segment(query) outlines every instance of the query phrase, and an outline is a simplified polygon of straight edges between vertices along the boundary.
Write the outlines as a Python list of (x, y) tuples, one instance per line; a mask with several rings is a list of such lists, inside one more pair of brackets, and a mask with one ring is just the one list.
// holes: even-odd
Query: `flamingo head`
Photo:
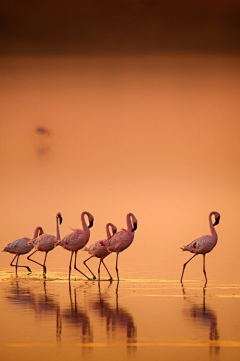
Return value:
[(62, 217), (60, 212), (59, 211), (56, 215), (56, 218), (59, 218), (60, 222), (61, 225), (62, 221)]
[(214, 226), (218, 225), (220, 220), (220, 214), (217, 212), (213, 212), (213, 213), (215, 217), (215, 221), (213, 225)]
[(136, 231), (137, 229), (137, 222), (134, 222), (133, 225), (132, 232)]
[(91, 228), (93, 225), (94, 219), (93, 218), (89, 220), (89, 223), (88, 228)]
[[(137, 228), (138, 221), (137, 220), (133, 213), (128, 213), (127, 216), (127, 220), (128, 230), (132, 229), (131, 230), (131, 232), (134, 232)], [(130, 228), (131, 227), (133, 228)]]

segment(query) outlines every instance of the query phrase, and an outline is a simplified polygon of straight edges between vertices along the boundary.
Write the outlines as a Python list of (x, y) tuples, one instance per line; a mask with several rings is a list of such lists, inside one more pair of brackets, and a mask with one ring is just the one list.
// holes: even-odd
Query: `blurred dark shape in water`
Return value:
[(92, 343), (93, 341), (93, 334), (90, 322), (90, 319), (84, 307), (82, 307), (78, 304), (76, 288), (74, 290), (74, 298), (72, 295), (72, 290), (70, 282), (69, 285), (70, 307), (63, 309), (62, 313), (61, 314), (63, 322), (71, 328), (74, 329), (74, 333), (79, 337), (81, 338), (81, 342), (84, 343)]
[[(90, 304), (91, 309), (95, 311), (100, 317), (106, 320), (106, 330), (107, 334), (113, 336), (118, 337), (118, 332), (116, 331), (121, 331), (125, 332), (126, 336), (126, 341), (128, 350), (135, 349), (131, 344), (137, 343), (137, 329), (132, 315), (127, 309), (123, 307), (119, 307), (118, 294), (119, 282), (117, 283), (116, 290), (116, 300), (115, 306), (112, 305), (106, 300), (108, 296), (103, 294), (101, 291), (101, 283), (102, 282), (98, 281), (98, 292), (99, 290), (98, 300), (91, 301)], [(109, 283), (108, 290), (112, 283), (112, 282)]]
[[(209, 328), (209, 341), (218, 341), (219, 339), (219, 333), (217, 327), (217, 316), (216, 312), (211, 309), (210, 307), (206, 306), (205, 301), (205, 297), (206, 289), (204, 286), (203, 291), (203, 299), (202, 304), (196, 304), (191, 301), (190, 296), (186, 297), (185, 289), (183, 288), (184, 299), (189, 302), (189, 307), (183, 311), (185, 315), (186, 315), (188, 319), (191, 319), (197, 322), (198, 328), (200, 324), (200, 327), (205, 328)], [(212, 344), (210, 342), (209, 351), (211, 356), (213, 352), (217, 355), (220, 351), (220, 346), (215, 342)]]
[(49, 294), (47, 290), (46, 283), (44, 280), (43, 285), (43, 292), (35, 291), (31, 284), (27, 281), (19, 279), (17, 277), (11, 281), (6, 289), (6, 297), (7, 301), (19, 309), (21, 307), (23, 311), (29, 314), (30, 310), (35, 316), (36, 320), (40, 321), (44, 317), (50, 318), (56, 316), (56, 338), (59, 342), (61, 334), (60, 305), (54, 294)]

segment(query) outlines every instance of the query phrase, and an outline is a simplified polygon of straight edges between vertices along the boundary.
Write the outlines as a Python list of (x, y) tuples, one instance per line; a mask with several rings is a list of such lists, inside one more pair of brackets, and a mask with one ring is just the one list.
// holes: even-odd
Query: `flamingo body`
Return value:
[(86, 264), (86, 263), (89, 259), (93, 257), (100, 258), (99, 266), (98, 271), (98, 277), (100, 280), (100, 267), (102, 262), (104, 266), (108, 273), (110, 277), (110, 280), (112, 280), (112, 277), (103, 260), (106, 257), (110, 254), (106, 247), (102, 245), (102, 242), (106, 241), (106, 240), (111, 237), (110, 228), (111, 228), (113, 234), (115, 234), (117, 230), (117, 228), (111, 223), (107, 223), (106, 226), (107, 239), (97, 241), (92, 244), (89, 246), (84, 248), (84, 251), (88, 251), (88, 252), (91, 256), (83, 262), (92, 274), (94, 279), (96, 279), (95, 275), (93, 273), (90, 269)]
[(118, 253), (123, 251), (128, 248), (131, 244), (134, 238), (134, 232), (132, 232), (132, 230), (121, 229), (121, 230), (104, 242), (104, 244), (108, 252), (116, 252)]
[[(209, 223), (210, 227), (211, 235), (205, 235), (193, 241), (186, 246), (181, 247), (182, 251), (188, 251), (195, 254), (183, 265), (183, 269), (181, 278), (181, 282), (183, 281), (182, 280), (185, 268), (188, 262), (198, 254), (202, 254), (203, 256), (203, 270), (205, 277), (206, 282), (205, 286), (207, 282), (207, 278), (205, 268), (205, 255), (211, 251), (216, 245), (218, 240), (218, 236), (214, 227), (219, 223), (220, 219), (220, 214), (214, 211), (209, 214)], [(213, 217), (214, 215), (215, 219), (214, 225), (212, 222), (212, 215)]]
[[(24, 267), (28, 269), (31, 273), (31, 269), (27, 266), (22, 266), (18, 265), (18, 260), (20, 256), (28, 253), (33, 249), (33, 245), (28, 243), (32, 240), (31, 239), (26, 237), (25, 237), (18, 239), (8, 244), (3, 250), (3, 252), (7, 252), (15, 255), (10, 265), (16, 267), (16, 275), (17, 273), (17, 268), (20, 267)], [(37, 237), (38, 234), (42, 234), (44, 232), (43, 231), (42, 227), (36, 227), (36, 228), (33, 235), (33, 239)], [(15, 265), (13, 265), (13, 261), (14, 261), (17, 256), (17, 260)]]
[[(90, 229), (93, 225), (94, 218), (93, 217), (89, 212), (84, 211), (81, 215), (81, 218), (83, 229), (72, 229), (73, 232), (66, 236), (61, 240), (57, 241), (55, 245), (59, 245), (63, 248), (67, 250), (72, 252), (71, 254), (69, 268), (69, 279), (70, 281), (71, 269), (71, 265), (72, 261), (73, 253), (75, 253), (75, 257), (74, 268), (88, 279), (89, 279), (85, 274), (78, 269), (76, 265), (77, 257), (77, 252), (81, 249), (86, 245), (88, 241), (90, 236), (90, 232), (89, 227)], [(88, 227), (85, 220), (85, 216), (87, 216), (89, 221)]]
[[(59, 211), (56, 215), (56, 225), (57, 227), (56, 232), (56, 236), (44, 233), (34, 239), (30, 240), (28, 244), (32, 244), (35, 249), (35, 251), (30, 254), (27, 258), (33, 262), (38, 264), (43, 267), (43, 272), (44, 278), (47, 271), (45, 265), (48, 252), (54, 249), (56, 242), (61, 239), (60, 238), (59, 225), (59, 220), (61, 225), (62, 221), (62, 217), (60, 212)], [(44, 252), (45, 252), (45, 256), (43, 264), (40, 263), (30, 258), (33, 254), (37, 252), (37, 251)]]
[(198, 238), (192, 242), (188, 245), (181, 248), (184, 251), (188, 251), (192, 253), (200, 254), (204, 254), (208, 253), (216, 246), (218, 237), (216, 236), (209, 235), (205, 235), (199, 238)]
[(84, 250), (89, 252), (92, 256), (99, 258), (104, 258), (109, 255), (109, 251), (105, 248), (107, 247), (103, 247), (101, 242), (105, 242), (112, 236), (110, 232), (109, 227), (113, 228), (112, 229), (112, 233), (115, 234), (117, 230), (117, 229), (112, 223), (108, 223), (107, 222), (106, 227), (107, 238), (102, 240), (97, 241), (92, 244), (88, 247), (85, 247)]
[(97, 258), (103, 258), (110, 254), (109, 253), (105, 247), (104, 248), (100, 242), (104, 242), (106, 239), (103, 240), (97, 241), (92, 244), (88, 247), (86, 247), (85, 246), (84, 251), (88, 251), (89, 254)]
[(3, 252), (9, 252), (9, 253), (22, 255), (28, 253), (32, 250), (33, 246), (32, 244), (28, 244), (28, 243), (30, 240), (30, 238), (24, 237), (19, 239), (18, 239), (8, 244), (3, 250)]
[(111, 237), (105, 241), (101, 241), (100, 244), (106, 248), (108, 252), (115, 252), (116, 254), (116, 271), (118, 280), (119, 282), (118, 265), (118, 257), (119, 253), (123, 251), (129, 247), (133, 241), (134, 237), (134, 232), (136, 231), (137, 227), (137, 220), (133, 213), (128, 213), (127, 216), (127, 229), (122, 229)]
[(65, 249), (73, 252), (78, 251), (78, 250), (83, 248), (87, 243), (89, 239), (90, 235), (90, 232), (88, 228), (84, 231), (80, 229), (72, 229), (72, 233), (66, 236), (59, 242), (57, 242), (57, 245), (59, 245)]
[(57, 237), (53, 235), (50, 235), (46, 233), (43, 233), (43, 234), (34, 239), (35, 240), (30, 241), (33, 246), (37, 251), (44, 252), (48, 252), (52, 250), (55, 246), (56, 240), (57, 242)]

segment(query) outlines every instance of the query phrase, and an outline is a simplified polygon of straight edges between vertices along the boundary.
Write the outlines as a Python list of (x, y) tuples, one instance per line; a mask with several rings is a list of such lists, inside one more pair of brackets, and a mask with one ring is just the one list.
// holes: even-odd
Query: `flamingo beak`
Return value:
[(58, 213), (57, 214), (57, 218), (59, 218), (60, 222), (61, 225), (62, 221), (62, 217), (60, 212)]
[(93, 225), (94, 220), (92, 219), (89, 224), (88, 228), (91, 228)]
[(137, 223), (134, 223), (134, 228), (133, 226), (132, 231), (133, 233), (136, 229), (137, 231)]
[(114, 234), (118, 231), (116, 230), (114, 230), (113, 233)]
[(220, 217), (218, 217), (215, 219), (215, 223), (212, 225), (214, 226), (218, 225), (220, 220)]

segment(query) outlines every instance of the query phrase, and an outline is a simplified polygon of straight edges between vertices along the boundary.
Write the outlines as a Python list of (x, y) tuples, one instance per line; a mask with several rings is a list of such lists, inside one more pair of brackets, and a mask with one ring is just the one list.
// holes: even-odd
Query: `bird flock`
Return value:
[[(19, 257), (34, 250), (27, 258), (27, 259), (43, 267), (43, 276), (46, 277), (47, 270), (46, 263), (48, 252), (59, 246), (71, 252), (69, 267), (69, 282), (71, 277), (72, 261), (74, 254), (74, 268), (85, 277), (89, 280), (91, 279), (77, 267), (77, 254), (79, 250), (88, 251), (91, 256), (83, 262), (92, 275), (93, 279), (97, 278), (86, 263), (90, 258), (95, 257), (100, 259), (98, 271), (98, 279), (100, 279), (100, 268), (102, 263), (107, 271), (111, 281), (112, 277), (108, 269), (103, 260), (106, 257), (112, 252), (116, 252), (116, 272), (118, 281), (119, 281), (118, 264), (118, 254), (130, 246), (134, 238), (134, 233), (137, 228), (137, 220), (133, 213), (127, 213), (127, 229), (121, 229), (118, 233), (116, 227), (111, 223), (107, 223), (106, 227), (107, 239), (97, 241), (88, 247), (86, 246), (90, 237), (90, 229), (93, 225), (94, 219), (91, 213), (84, 211), (81, 215), (82, 229), (72, 229), (71, 233), (61, 239), (60, 234), (59, 226), (62, 222), (62, 217), (60, 211), (56, 215), (56, 236), (45, 233), (41, 227), (37, 227), (34, 231), (33, 237), (32, 239), (24, 237), (16, 240), (8, 244), (3, 250), (3, 252), (9, 252), (15, 255), (10, 265), (15, 267), (17, 276), (18, 267), (25, 267), (31, 273), (31, 269), (27, 266), (23, 266), (18, 264)], [(42, 264), (31, 258), (37, 251), (45, 252), (44, 260)], [(14, 265), (15, 258), (16, 260)]]
[[(48, 252), (52, 250), (57, 246), (61, 246), (62, 248), (71, 252), (68, 278), (70, 282), (71, 277), (72, 261), (74, 254), (74, 269), (76, 270), (89, 280), (91, 279), (77, 267), (77, 254), (80, 249), (86, 251), (91, 255), (83, 263), (92, 275), (92, 280), (97, 278), (87, 264), (87, 261), (93, 257), (99, 258), (98, 275), (98, 280), (100, 280), (100, 273), (101, 263), (104, 266), (109, 276), (110, 282), (113, 279), (104, 261), (107, 256), (112, 253), (116, 253), (116, 271), (117, 279), (119, 282), (118, 261), (119, 253), (123, 251), (129, 247), (133, 241), (135, 232), (137, 229), (138, 222), (133, 213), (128, 213), (126, 219), (127, 229), (122, 229), (117, 232), (116, 226), (111, 223), (106, 223), (106, 238), (95, 242), (89, 246), (87, 246), (90, 236), (90, 229), (93, 225), (94, 219), (91, 213), (84, 211), (81, 215), (82, 229), (73, 229), (70, 234), (61, 239), (60, 235), (59, 226), (62, 222), (61, 212), (56, 214), (56, 236), (44, 233), (42, 227), (36, 227), (32, 239), (24, 237), (16, 240), (8, 244), (2, 251), (11, 253), (15, 255), (10, 265), (15, 266), (17, 275), (18, 267), (25, 267), (31, 273), (31, 269), (27, 266), (18, 264), (19, 257), (34, 250), (27, 258), (27, 259), (43, 267), (43, 276), (46, 277), (47, 270), (46, 263)], [(205, 266), (205, 256), (216, 246), (218, 238), (215, 227), (220, 222), (220, 213), (213, 211), (209, 214), (209, 223), (211, 234), (200, 237), (185, 246), (181, 247), (182, 251), (188, 251), (194, 254), (188, 261), (184, 263), (180, 281), (182, 283), (185, 269), (188, 264), (196, 255), (203, 254), (203, 271), (205, 279), (205, 286), (207, 283), (207, 278)], [(31, 258), (37, 251), (45, 252), (44, 262), (42, 264)], [(214, 216), (214, 223), (211, 221)]]

